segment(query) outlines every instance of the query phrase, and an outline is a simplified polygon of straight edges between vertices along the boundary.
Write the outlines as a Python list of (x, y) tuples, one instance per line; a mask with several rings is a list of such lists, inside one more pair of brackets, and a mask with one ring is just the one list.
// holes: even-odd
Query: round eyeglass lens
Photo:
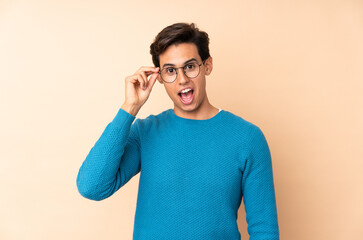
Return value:
[(184, 71), (187, 77), (191, 78), (195, 78), (199, 73), (199, 65), (196, 63), (189, 63), (191, 64), (187, 64), (184, 68)]
[(176, 78), (176, 69), (171, 67), (170, 67), (163, 69), (161, 72), (161, 76), (164, 81), (169, 82), (173, 82)]

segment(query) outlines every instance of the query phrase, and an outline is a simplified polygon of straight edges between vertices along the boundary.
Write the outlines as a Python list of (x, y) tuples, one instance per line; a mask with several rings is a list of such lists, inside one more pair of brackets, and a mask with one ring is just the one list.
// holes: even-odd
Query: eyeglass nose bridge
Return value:
[(189, 79), (191, 78), (186, 75), (185, 67), (187, 66), (182, 66), (184, 67), (173, 68), (176, 70), (176, 74), (174, 82), (175, 81), (176, 81), (178, 77), (178, 69), (182, 68), (182, 71), (184, 75), (187, 79)]

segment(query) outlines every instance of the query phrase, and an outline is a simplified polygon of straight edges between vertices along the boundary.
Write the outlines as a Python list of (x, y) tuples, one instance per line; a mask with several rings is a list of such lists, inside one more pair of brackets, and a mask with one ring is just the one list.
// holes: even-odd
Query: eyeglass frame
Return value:
[(194, 77), (191, 77), (193, 78), (187, 76), (184, 69), (188, 64), (187, 64), (182, 67), (178, 67), (178, 68), (173, 67), (171, 68), (175, 69), (176, 73), (176, 77), (175, 78), (172, 82), (168, 82), (164, 80), (161, 75), (161, 71), (163, 71), (163, 70), (168, 67), (166, 67), (158, 71), (160, 72), (158, 72), (160, 75), (160, 77), (162, 80), (163, 81), (167, 83), (171, 83), (175, 82), (176, 78), (177, 80), (178, 73), (177, 69), (183, 68), (183, 72), (186, 77), (190, 79), (193, 79), (199, 76), (200, 72), (200, 67), (202, 64), (203, 66), (206, 60), (205, 58), (204, 62), (203, 60), (201, 64), (198, 64), (197, 62), (198, 67), (199, 65), (199, 70), (198, 74)]

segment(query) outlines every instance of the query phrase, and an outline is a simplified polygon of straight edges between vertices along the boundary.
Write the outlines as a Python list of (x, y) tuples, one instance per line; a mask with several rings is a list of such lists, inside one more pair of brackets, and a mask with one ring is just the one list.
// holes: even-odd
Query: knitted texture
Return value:
[(247, 229), (251, 240), (279, 240), (279, 230), (270, 150), (264, 134), (259, 127), (223, 109), (212, 118), (204, 120), (188, 119), (177, 116), (172, 108), (155, 115), (151, 115), (143, 119), (137, 118), (120, 108), (112, 121), (108, 124), (80, 167), (77, 177), (77, 186), (81, 195), (89, 199), (99, 201), (111, 196), (140, 171), (140, 176), (136, 208), (134, 219), (133, 240), (240, 240), (241, 236), (237, 225), (238, 210), (243, 199), (246, 213)]

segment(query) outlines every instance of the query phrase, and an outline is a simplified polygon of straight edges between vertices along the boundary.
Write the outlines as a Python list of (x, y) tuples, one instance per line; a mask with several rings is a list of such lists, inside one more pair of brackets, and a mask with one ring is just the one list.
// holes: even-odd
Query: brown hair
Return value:
[(203, 62), (210, 56), (209, 51), (209, 38), (207, 33), (198, 29), (193, 22), (192, 24), (185, 23), (176, 23), (166, 27), (155, 37), (154, 42), (150, 46), (150, 52), (155, 67), (160, 67), (159, 55), (163, 53), (170, 45), (181, 43), (193, 43), (197, 46), (198, 52)]

